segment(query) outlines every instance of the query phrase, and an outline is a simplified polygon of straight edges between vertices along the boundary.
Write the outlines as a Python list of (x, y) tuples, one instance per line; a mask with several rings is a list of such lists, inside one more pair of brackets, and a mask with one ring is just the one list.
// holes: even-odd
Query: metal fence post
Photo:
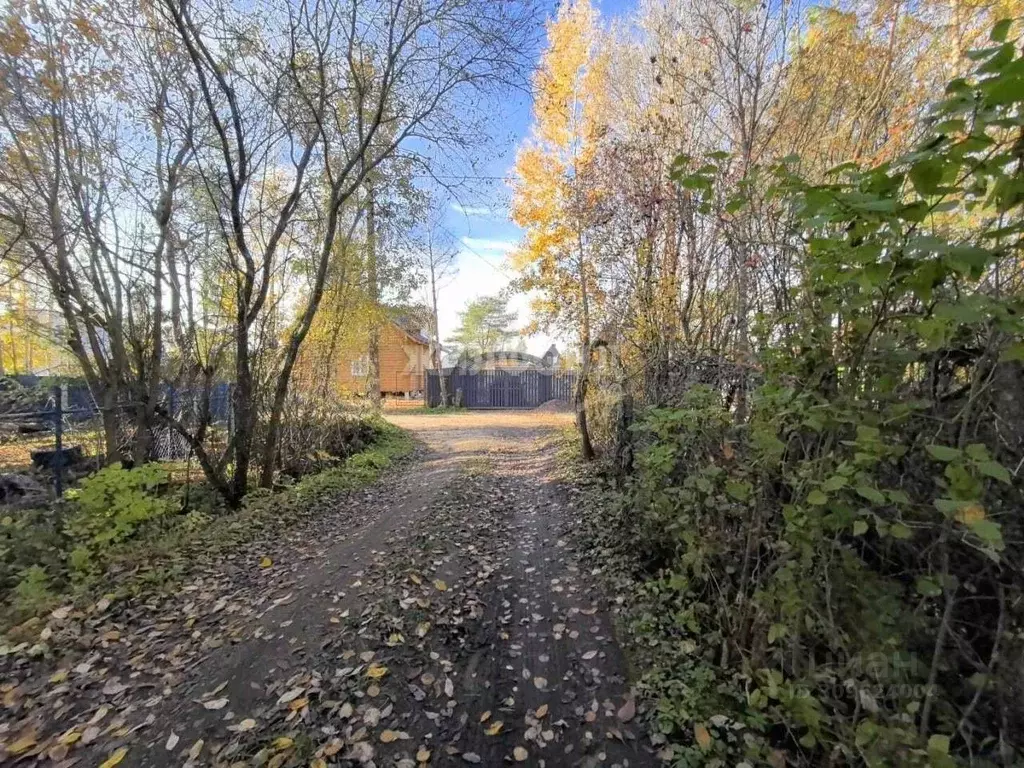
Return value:
[(57, 499), (61, 499), (63, 488), (63, 463), (64, 459), (62, 442), (63, 432), (63, 398), (64, 394), (62, 385), (56, 385), (54, 389), (54, 409), (53, 413), (55, 432), (55, 454), (54, 458), (55, 490)]

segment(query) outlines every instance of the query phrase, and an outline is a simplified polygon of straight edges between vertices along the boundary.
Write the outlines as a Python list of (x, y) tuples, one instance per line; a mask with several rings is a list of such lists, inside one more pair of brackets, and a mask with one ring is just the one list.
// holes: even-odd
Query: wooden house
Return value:
[[(370, 371), (368, 329), (360, 328), (345, 334), (337, 334), (333, 340), (326, 334), (310, 340), (303, 349), (297, 364), (294, 379), (295, 389), (309, 396), (362, 396), (366, 394)], [(397, 317), (386, 322), (381, 329), (379, 339), (380, 373), (380, 391), (382, 395), (406, 395), (424, 391), (424, 372), (431, 367), (429, 340), (411, 319)]]
[[(430, 366), (430, 352), (429, 339), (418, 329), (402, 318), (388, 321), (381, 329), (379, 340), (380, 390), (383, 395), (401, 395), (422, 392), (424, 388), (424, 373)], [(368, 345), (360, 344), (338, 350), (334, 366), (335, 390), (340, 394), (365, 394), (370, 370)]]

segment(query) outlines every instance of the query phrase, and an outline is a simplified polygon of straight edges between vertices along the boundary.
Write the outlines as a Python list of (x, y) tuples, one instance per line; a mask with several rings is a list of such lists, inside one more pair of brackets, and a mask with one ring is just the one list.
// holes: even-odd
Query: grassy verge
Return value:
[(416, 407), (385, 408), (385, 414), (389, 416), (414, 415), (439, 415), (464, 414), (468, 412), (468, 409), (464, 407), (444, 406), (445, 407), (414, 406)]
[(0, 521), (0, 557), (9, 562), (22, 542), (29, 541), (40, 553), (35, 564), (21, 568), (21, 580), (4, 596), (0, 605), (0, 628), (13, 643), (32, 635), (43, 615), (59, 605), (107, 597), (113, 599), (136, 595), (165, 593), (174, 590), (189, 573), (323, 512), (343, 494), (366, 486), (378, 479), (384, 471), (411, 452), (415, 444), (406, 432), (381, 420), (373, 444), (334, 467), (303, 478), (282, 490), (256, 489), (247, 496), (240, 510), (209, 512), (195, 510), (159, 516), (140, 525), (128, 539), (109, 545), (87, 562), (75, 562), (75, 541), (67, 536), (64, 516), (61, 509), (29, 510)]

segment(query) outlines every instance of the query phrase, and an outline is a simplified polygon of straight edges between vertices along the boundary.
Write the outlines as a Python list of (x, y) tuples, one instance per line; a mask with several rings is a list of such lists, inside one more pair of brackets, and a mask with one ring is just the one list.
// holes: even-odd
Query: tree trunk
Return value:
[(133, 450), (133, 460), (136, 465), (144, 463), (152, 458), (153, 431), (159, 390), (161, 359), (163, 355), (163, 306), (162, 245), (154, 252), (153, 295), (153, 307), (151, 351), (147, 365), (148, 369), (139, 370), (139, 380), (144, 386), (136, 422), (136, 438)]
[(579, 252), (581, 307), (581, 368), (575, 394), (576, 425), (580, 434), (582, 455), (585, 460), (589, 461), (596, 457), (590, 437), (586, 412), (586, 395), (588, 389), (592, 355), (591, 336), (586, 266), (583, 254), (582, 236), (577, 232)]
[(447, 383), (443, 374), (441, 358), (439, 335), (439, 327), (435, 262), (431, 256), (430, 267), (431, 295), (432, 303), (432, 329), (431, 350), (432, 364), (438, 375), (440, 400), (441, 407), (448, 406)]
[(122, 461), (119, 451), (118, 428), (118, 410), (116, 406), (116, 391), (108, 386), (104, 386), (97, 401), (100, 405), (104, 434), (105, 464), (110, 465)]
[(253, 380), (249, 357), (248, 324), (245, 317), (244, 303), (239, 302), (239, 315), (235, 331), (236, 363), (236, 383), (232, 395), (232, 406), (234, 426), (234, 433), (231, 437), (234, 447), (234, 473), (232, 478), (230, 495), (227, 501), (230, 506), (237, 507), (247, 492), (253, 433)]
[(589, 340), (581, 345), (582, 353), (582, 364), (577, 383), (574, 400), (576, 423), (581, 439), (581, 452), (584, 459), (589, 461), (595, 458), (595, 452), (590, 438), (586, 412), (586, 397), (588, 386), (588, 380), (590, 371), (592, 350)]
[(369, 376), (367, 384), (367, 393), (375, 410), (381, 409), (380, 350), (380, 320), (379, 291), (377, 267), (377, 253), (374, 190), (368, 180), (367, 185), (368, 200), (367, 205), (367, 275), (368, 291), (373, 314), (368, 348), (369, 366)]
[(277, 457), (280, 429), (291, 377), (302, 344), (308, 334), (323, 297), (324, 288), (331, 259), (331, 252), (335, 233), (337, 229), (338, 206), (330, 211), (327, 233), (321, 252), (312, 292), (298, 323), (291, 332), (282, 367), (275, 388), (271, 412), (261, 459), (261, 471), (260, 486), (266, 488), (272, 487), (277, 463)]

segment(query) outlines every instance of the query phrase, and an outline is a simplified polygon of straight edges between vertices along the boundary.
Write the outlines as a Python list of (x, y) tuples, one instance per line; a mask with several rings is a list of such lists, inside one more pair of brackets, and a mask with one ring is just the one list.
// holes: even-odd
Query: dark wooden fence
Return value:
[(426, 375), (426, 404), (431, 407), (440, 406), (440, 375), (444, 376), (450, 402), (455, 402), (456, 393), (461, 391), (461, 404), (470, 409), (500, 409), (533, 408), (550, 400), (571, 401), (575, 385), (576, 373), (569, 371), (549, 372), (532, 370), (520, 371), (495, 370), (468, 373), (428, 371)]

